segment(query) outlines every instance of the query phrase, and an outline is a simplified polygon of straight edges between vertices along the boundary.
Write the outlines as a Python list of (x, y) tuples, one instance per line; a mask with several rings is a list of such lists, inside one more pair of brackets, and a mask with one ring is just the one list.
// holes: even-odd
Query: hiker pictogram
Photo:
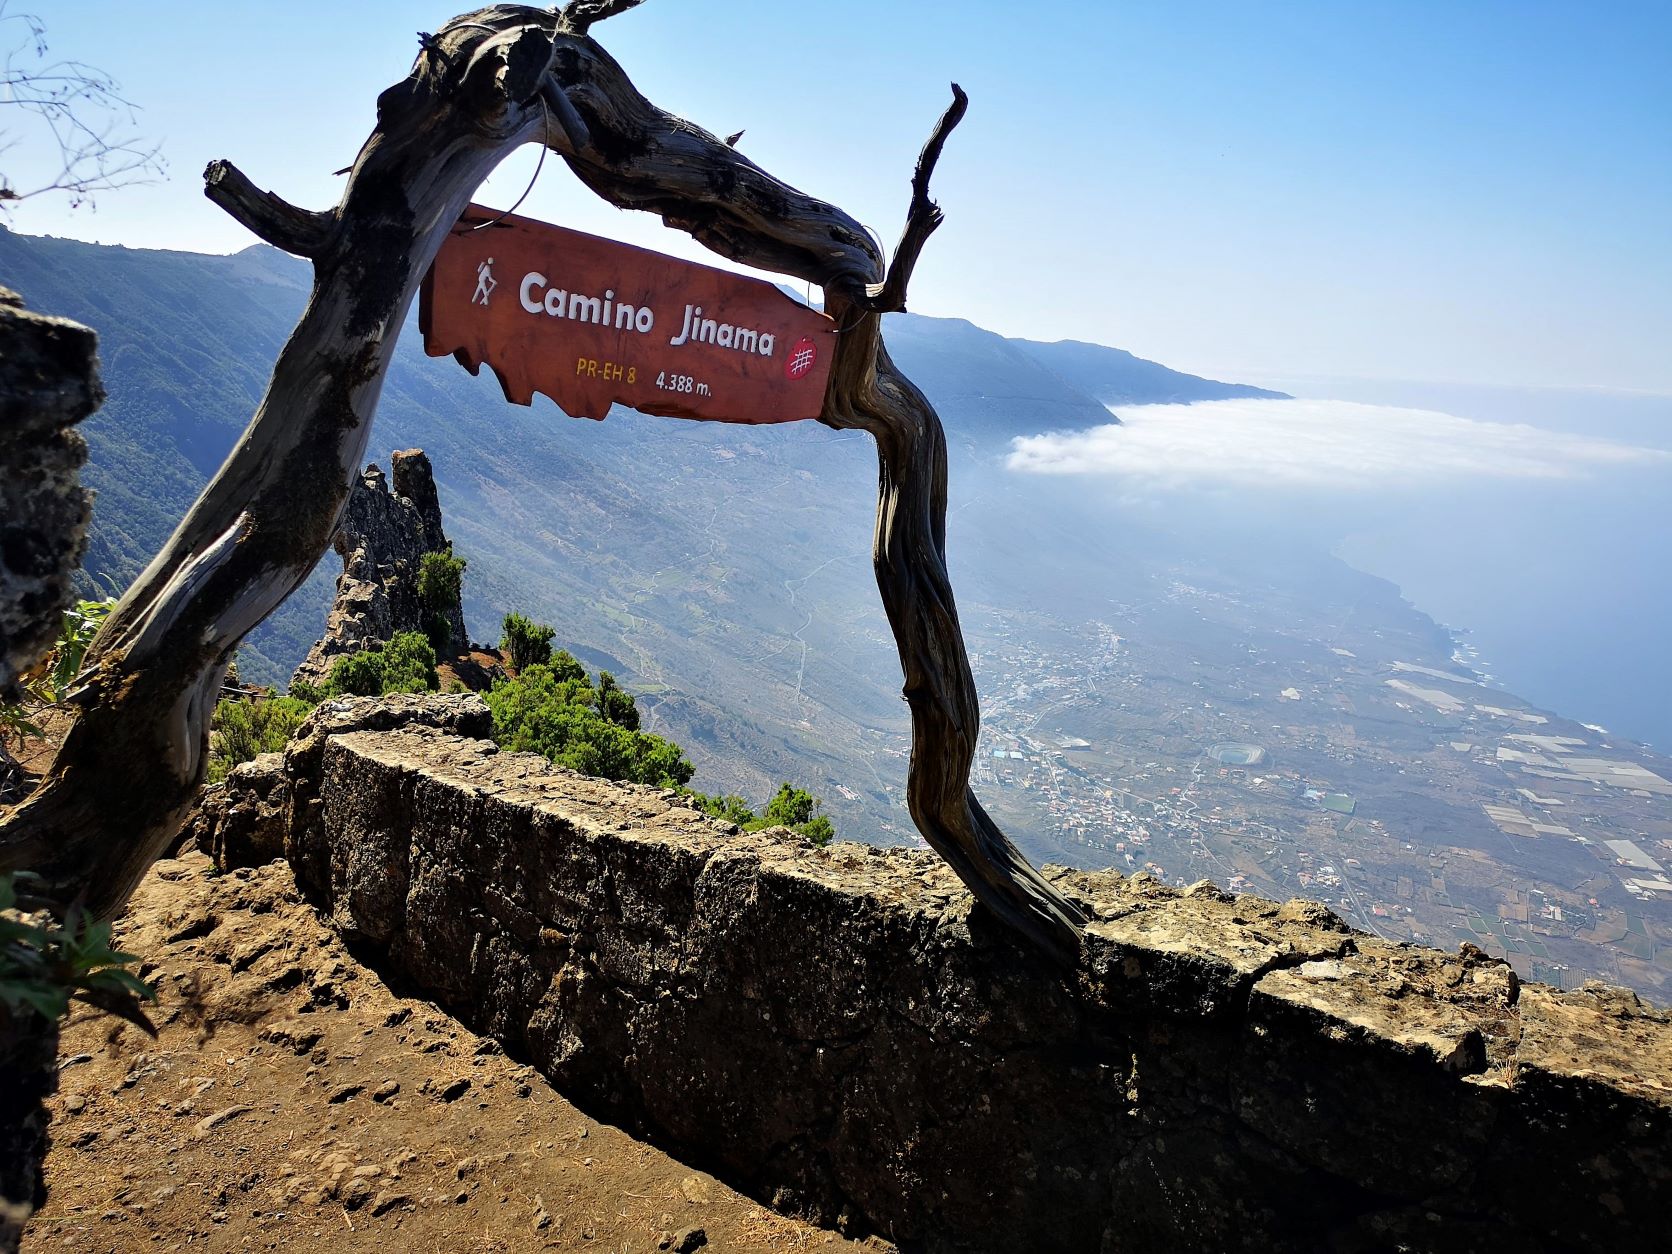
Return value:
[(492, 275), (492, 268), (495, 258), (489, 257), (477, 267), (477, 284), (471, 303), (488, 306), (491, 293), (497, 286), (497, 282)]

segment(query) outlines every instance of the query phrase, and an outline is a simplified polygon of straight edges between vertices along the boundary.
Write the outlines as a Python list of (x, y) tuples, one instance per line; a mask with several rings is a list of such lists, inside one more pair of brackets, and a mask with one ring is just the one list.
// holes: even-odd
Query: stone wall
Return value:
[(423, 723), (479, 734), (480, 703), (415, 698), (392, 731), (362, 730), (365, 706), (338, 702), (288, 751), (268, 818), (305, 887), (359, 952), (537, 1065), (569, 1095), (778, 1206), (876, 1231), (908, 1249), (1006, 1251), (1523, 1251), (1663, 1248), (1672, 1201), (1672, 1021), (1619, 989), (1522, 986), (1508, 967), (1483, 955), (1393, 946), (1350, 930), (1320, 906), (1165, 887), (1141, 875), (1051, 873), (1095, 917), (1077, 969), (1050, 969), (985, 922), (950, 872), (930, 853), (841, 845), (818, 851), (784, 831), (746, 836), (684, 808), (675, 793), (594, 781)]

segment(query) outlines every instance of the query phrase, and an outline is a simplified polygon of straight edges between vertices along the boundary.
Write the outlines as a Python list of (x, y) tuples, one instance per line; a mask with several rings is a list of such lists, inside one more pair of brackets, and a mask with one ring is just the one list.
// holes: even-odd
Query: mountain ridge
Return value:
[(1014, 341), (1072, 385), (1080, 388), (1105, 405), (1133, 405), (1229, 399), (1293, 399), (1289, 394), (1244, 384), (1228, 383), (1181, 372), (1117, 348), (1073, 339), (1048, 342), (1020, 339)]
[[(426, 356), (412, 316), (396, 348), (369, 443), (369, 458), (387, 468), (388, 449), (422, 447), (430, 456), (456, 550), (467, 559), (464, 614), (475, 639), (497, 640), (500, 616), (512, 609), (553, 624), (578, 657), (613, 659), (610, 668), (639, 696), (648, 728), (684, 744), (706, 790), (766, 796), (790, 777), (824, 795), (840, 821), (884, 841), (916, 839), (901, 796), (910, 739), (893, 639), (877, 599), (870, 555), (878, 466), (868, 437), (808, 423), (747, 427), (647, 417), (618, 407), (604, 423), (570, 419), (542, 400), (533, 409), (506, 405), (495, 382)], [(83, 426), (93, 451), (86, 479), (98, 491), (87, 570), (105, 585), (124, 586), (150, 559), (247, 424), (310, 288), (308, 264), (260, 244), (228, 257), (124, 248), (0, 232), (0, 272), (40, 309), (78, 319), (99, 330), (109, 402)], [(1130, 526), (1113, 546), (1064, 493), (1039, 491), (1002, 467), (1012, 437), (1112, 423), (1108, 409), (1019, 344), (962, 320), (891, 314), (885, 333), (897, 363), (940, 409), (952, 464), (947, 551), (968, 634), (1030, 602), (1092, 614), (1111, 588), (1151, 580), (1166, 537)], [(239, 659), (246, 680), (282, 685), (322, 630), (339, 562), (329, 553), (307, 582), (248, 639)], [(1157, 400), (1175, 397), (1181, 376), (1169, 371)]]

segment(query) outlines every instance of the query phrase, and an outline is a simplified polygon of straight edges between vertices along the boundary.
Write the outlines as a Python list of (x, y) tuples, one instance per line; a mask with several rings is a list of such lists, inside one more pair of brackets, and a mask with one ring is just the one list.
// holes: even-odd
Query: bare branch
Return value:
[(912, 197), (901, 239), (883, 284), (870, 286), (857, 304), (871, 313), (900, 312), (906, 309), (907, 287), (924, 245), (943, 220), (942, 212), (929, 193), (930, 179), (941, 155), (946, 139), (968, 111), (968, 96), (956, 82), (951, 87), (953, 98), (919, 155), (912, 181)]
[(205, 195), (262, 240), (282, 250), (302, 257), (315, 258), (329, 245), (336, 222), (334, 213), (305, 210), (290, 204), (272, 192), (259, 190), (250, 179), (228, 161), (214, 159), (204, 170)]
[[(21, 39), (0, 51), (0, 120), (28, 141), (23, 154), (46, 171), (17, 181), (0, 171), (0, 212), (7, 204), (55, 192), (66, 193), (73, 208), (92, 201), (96, 192), (151, 182), (165, 174), (159, 146), (141, 141), (124, 131), (123, 114), (131, 124), (136, 108), (122, 96), (115, 80), (95, 68), (74, 60), (48, 62), (44, 24), (35, 15), (8, 13), (0, 0), (0, 25), (9, 31), (21, 26)], [(0, 151), (18, 147), (16, 142), (0, 145)]]
[(592, 146), (591, 133), (585, 122), (563, 88), (549, 77), (541, 89), (541, 97), (550, 111), (550, 116), (567, 142), (569, 153), (564, 155), (581, 155), (590, 153)]
[(585, 35), (592, 25), (638, 6), (643, 0), (573, 0), (561, 9), (560, 20), (563, 30), (579, 35)]

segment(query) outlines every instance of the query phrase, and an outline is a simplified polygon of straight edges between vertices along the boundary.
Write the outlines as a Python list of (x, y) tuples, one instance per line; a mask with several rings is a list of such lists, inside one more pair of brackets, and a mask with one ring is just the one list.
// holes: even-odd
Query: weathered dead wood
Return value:
[(328, 246), (336, 217), (330, 213), (303, 210), (289, 204), (273, 193), (260, 191), (245, 175), (229, 162), (218, 160), (210, 162), (204, 173), (205, 195), (264, 242), (307, 259), (316, 257)]
[(232, 648), (298, 585), (328, 546), (359, 465), (392, 346), (419, 280), (471, 194), (498, 161), (523, 142), (545, 141), (592, 190), (619, 207), (649, 210), (728, 258), (823, 286), (827, 309), (842, 327), (822, 419), (830, 426), (868, 430), (878, 439), (881, 489), (873, 554), (880, 588), (899, 646), (915, 734), (907, 797), (918, 828), (994, 914), (1060, 958), (1077, 953), (1080, 916), (1016, 852), (967, 788), (980, 715), (945, 565), (946, 444), (936, 411), (891, 362), (881, 340), (881, 314), (903, 308), (913, 264), (941, 218), (927, 187), (942, 145), (967, 104), (960, 89), (918, 161), (904, 237), (889, 271), (869, 234), (841, 209), (784, 184), (716, 137), (648, 102), (586, 29), (637, 0), (577, 0), (560, 13), (504, 4), (465, 15), (427, 37), (409, 77), (379, 97), (378, 123), (351, 170), (341, 203), (326, 214), (295, 209), (221, 162), (206, 171), (206, 192), (260, 237), (314, 261), (314, 290), (248, 430), (163, 550), (130, 590), (95, 643), (77, 700), (81, 714), (43, 786), (0, 830), (0, 868), (26, 865), (88, 893), (94, 909), (113, 913), (179, 826), (202, 779), (209, 715)]

